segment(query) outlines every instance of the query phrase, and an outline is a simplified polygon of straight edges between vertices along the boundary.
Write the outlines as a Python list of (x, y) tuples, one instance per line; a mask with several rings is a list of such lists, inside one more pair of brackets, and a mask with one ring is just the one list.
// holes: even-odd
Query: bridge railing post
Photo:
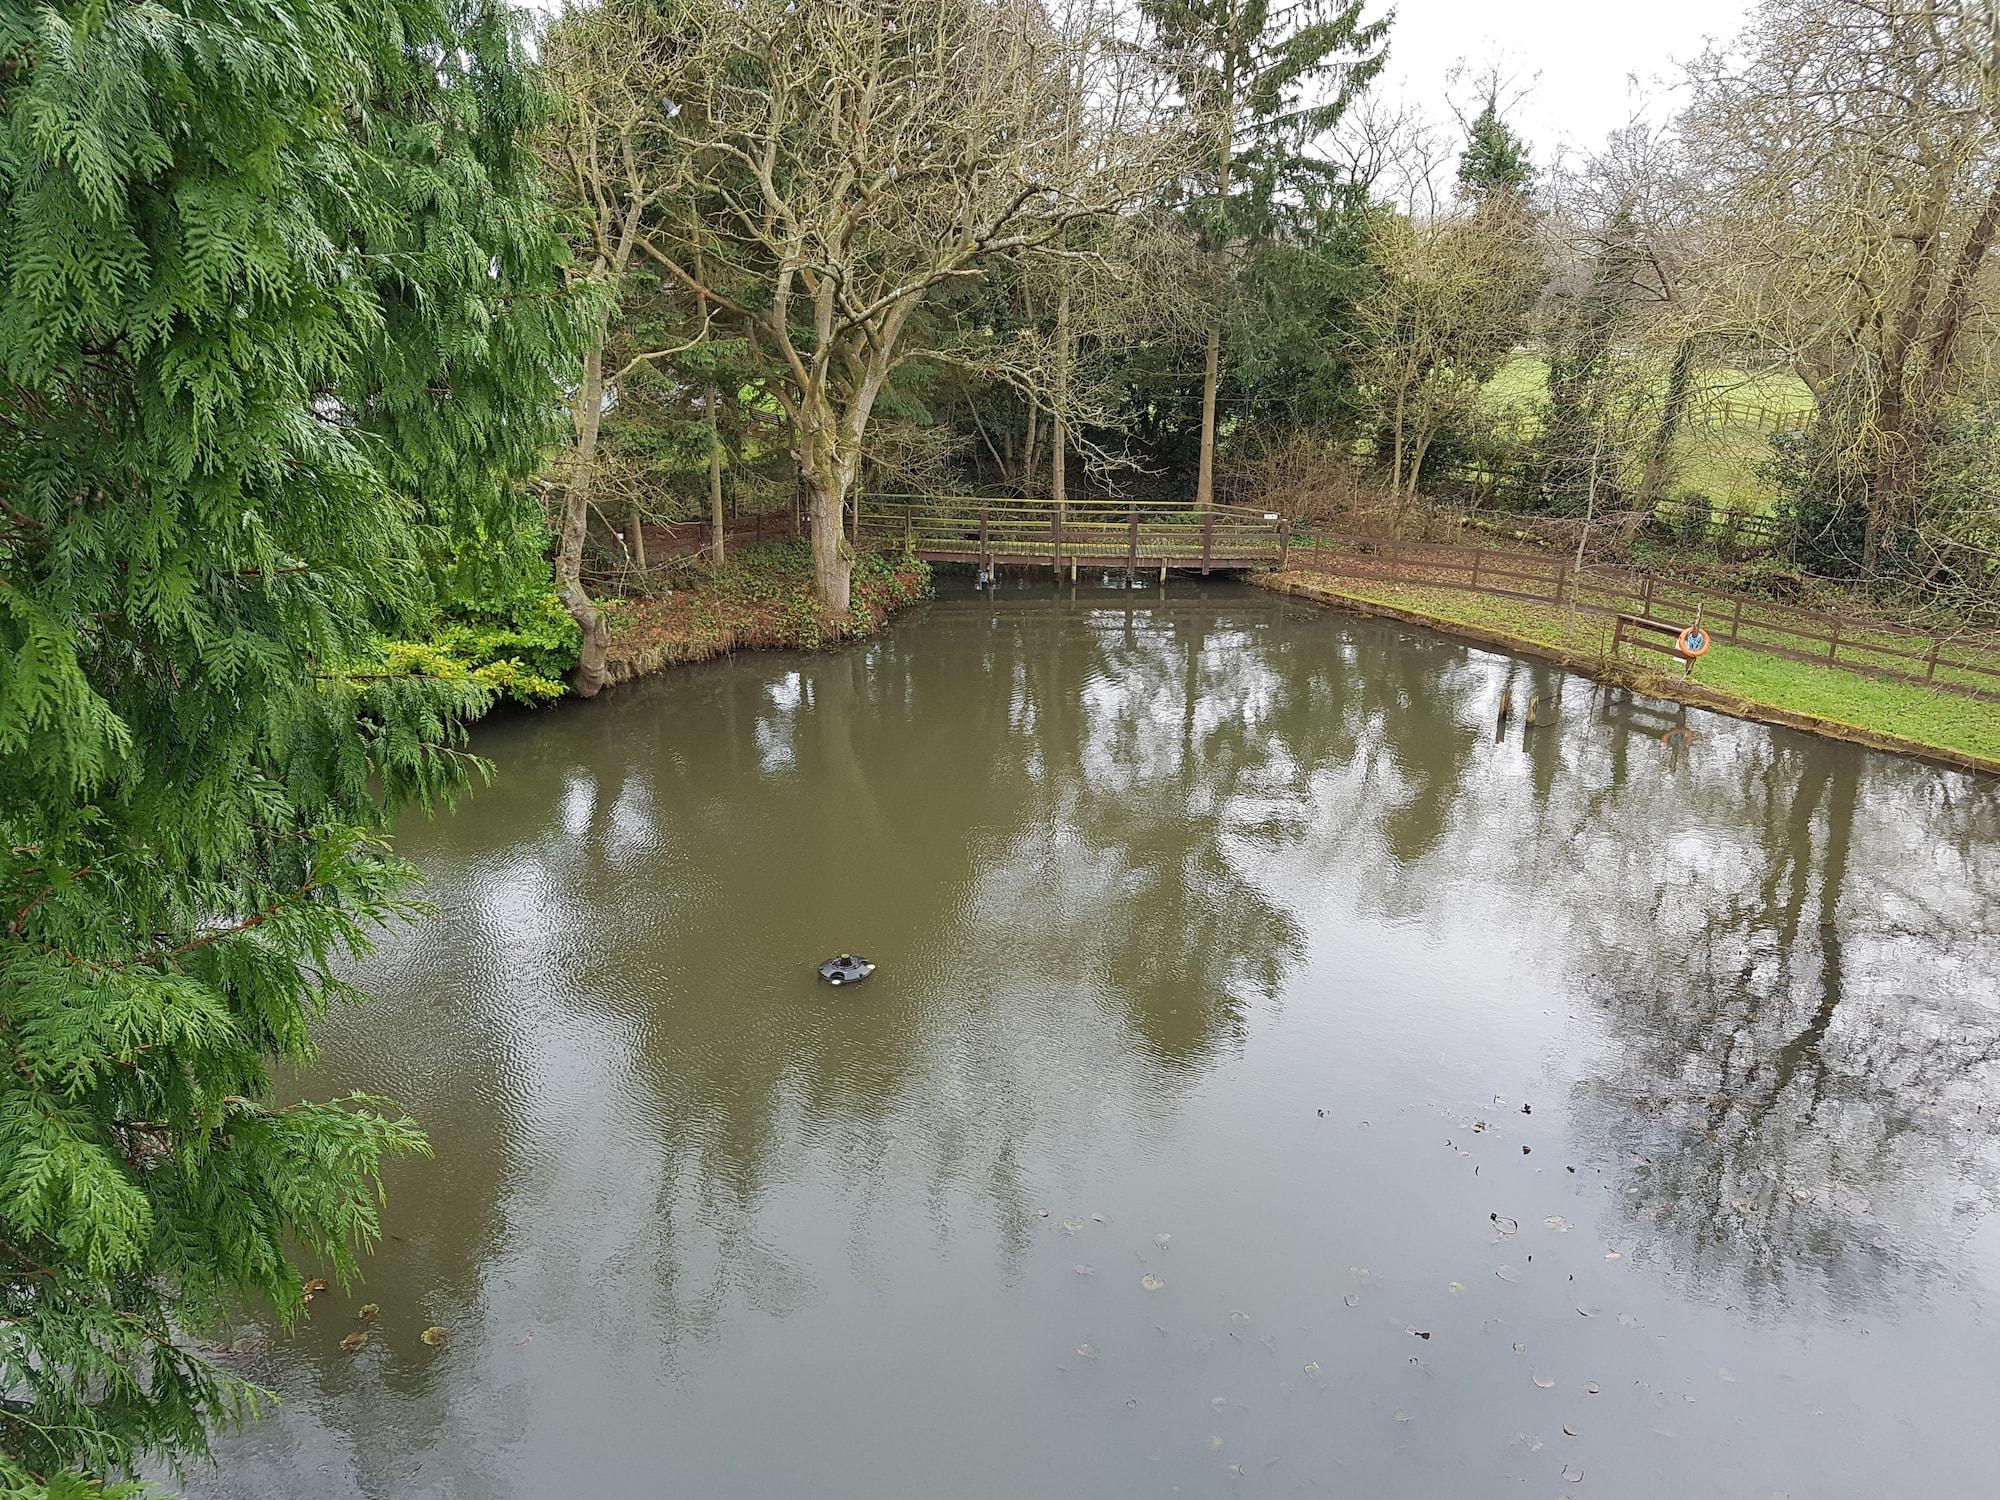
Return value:
[(1053, 501), (1051, 511), (1051, 540), (1052, 544), (1051, 565), (1052, 571), (1060, 574), (1063, 536), (1063, 519), (1064, 505), (1062, 501)]
[(989, 540), (989, 504), (983, 500), (980, 510), (980, 530), (979, 537), (981, 558), (986, 567), (991, 568), (991, 552)]
[(1128, 506), (1128, 574), (1136, 571), (1139, 537), (1139, 524), (1136, 500)]
[(1214, 510), (1212, 506), (1203, 511), (1202, 537), (1203, 541), (1201, 573), (1206, 576), (1211, 570), (1213, 550)]

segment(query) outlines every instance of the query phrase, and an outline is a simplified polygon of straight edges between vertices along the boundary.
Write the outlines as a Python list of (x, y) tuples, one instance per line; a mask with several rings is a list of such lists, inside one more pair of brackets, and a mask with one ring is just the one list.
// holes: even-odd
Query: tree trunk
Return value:
[(631, 552), (636, 569), (642, 574), (647, 570), (648, 563), (641, 510), (635, 501), (630, 510), (630, 525), (632, 536)]
[(603, 334), (601, 326), (596, 339), (585, 355), (583, 377), (573, 410), (575, 437), (569, 480), (566, 484), (555, 580), (558, 595), (582, 632), (578, 664), (572, 688), (581, 697), (595, 696), (605, 682), (607, 641), (603, 619), (581, 582), (581, 565), (603, 401)]
[(725, 562), (725, 522), (722, 481), (722, 452), (718, 423), (718, 392), (714, 382), (710, 380), (705, 391), (708, 419), (709, 458), (708, 479), (711, 543), (714, 564), (719, 566)]
[(1205, 354), (1200, 447), (1196, 499), (1197, 508), (1206, 509), (1213, 505), (1213, 474), (1216, 433), (1216, 412), (1219, 377), (1220, 326), (1212, 324), (1208, 331)]
[(1057, 304), (1054, 385), (1054, 412), (1052, 430), (1051, 500), (1059, 507), (1066, 502), (1067, 423), (1066, 418), (1067, 379), (1070, 350), (1070, 289), (1066, 280), (1059, 292)]
[(801, 476), (806, 489), (808, 531), (811, 547), (815, 589), (826, 624), (844, 629), (849, 621), (853, 552), (845, 533), (845, 506), (854, 471), (840, 456), (831, 428), (833, 420), (829, 414), (826, 429), (802, 433), (799, 451)]
[[(1207, 509), (1213, 505), (1213, 477), (1221, 331), (1219, 318), (1209, 324), (1205, 350), (1201, 429), (1196, 501), (1198, 508)], [(1238, 103), (1235, 89), (1237, 56), (1232, 46), (1224, 60), (1217, 187), (1218, 208), (1225, 212), (1232, 171), (1234, 112)], [(1230, 19), (1233, 28), (1234, 12)]]
[(1672, 471), (1673, 448), (1692, 392), (1696, 344), (1692, 335), (1684, 335), (1678, 344), (1670, 368), (1660, 417), (1649, 446), (1638, 498), (1643, 509), (1649, 510)]

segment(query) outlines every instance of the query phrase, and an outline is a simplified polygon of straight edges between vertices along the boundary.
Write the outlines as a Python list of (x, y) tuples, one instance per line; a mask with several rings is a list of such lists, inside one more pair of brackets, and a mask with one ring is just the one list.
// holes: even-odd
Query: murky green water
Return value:
[[(311, 1326), (242, 1360), (287, 1401), (195, 1485), (203, 1496), (353, 1497), (1230, 1495), (1731, 1497), (1991, 1494), (2000, 1463), (2000, 934), (2000, 795), (1992, 784), (1731, 721), (1635, 704), (1537, 666), (1228, 585), (1078, 594), (1044, 584), (935, 602), (874, 643), (837, 655), (741, 657), (484, 732), (501, 781), (454, 817), (404, 832), (441, 912), (368, 967), (377, 1006), (329, 1021), (310, 1091), (387, 1090), (428, 1125), (438, 1155), (394, 1172), (386, 1242), (363, 1287), (319, 1299)], [(858, 991), (818, 986), (812, 965), (846, 947), (882, 965)], [(382, 1314), (363, 1352), (337, 1348), (367, 1300)], [(1494, 706), (1510, 685), (1517, 717), (1497, 738)]]

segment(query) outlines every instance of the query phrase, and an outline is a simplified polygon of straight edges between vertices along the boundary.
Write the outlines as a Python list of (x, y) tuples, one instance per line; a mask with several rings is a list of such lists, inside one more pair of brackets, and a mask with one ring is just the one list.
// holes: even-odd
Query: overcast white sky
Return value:
[[(1646, 94), (1677, 77), (1676, 62), (1699, 54), (1707, 37), (1730, 38), (1741, 29), (1753, 5), (1747, 0), (1446, 0), (1392, 0), (1397, 15), (1390, 29), (1390, 59), (1381, 88), (1390, 98), (1401, 94), (1431, 117), (1445, 118), (1445, 78), (1460, 58), (1475, 67), (1497, 57), (1524, 84), (1540, 76), (1512, 122), (1529, 139), (1537, 159), (1546, 162), (1562, 144), (1591, 149), (1632, 115), (1636, 96), (1627, 76), (1637, 74)], [(1369, 14), (1381, 15), (1390, 4), (1375, 0)]]

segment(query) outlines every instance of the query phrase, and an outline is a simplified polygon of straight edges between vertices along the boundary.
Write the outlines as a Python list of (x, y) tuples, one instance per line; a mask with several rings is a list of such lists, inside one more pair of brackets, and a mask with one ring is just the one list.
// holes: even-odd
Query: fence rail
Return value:
[(1916, 684), (1989, 701), (2000, 701), (2000, 641), (1986, 635), (1935, 636), (1884, 622), (1861, 620), (1690, 588), (1621, 568), (1588, 565), (1578, 570), (1571, 561), (1500, 550), (1319, 533), (1297, 540), (1292, 553), (1298, 566), (1341, 578), (1419, 586), (1439, 586), (1605, 615), (1632, 614), (1690, 622), (1698, 616), (1716, 641), (1789, 659), (1832, 666), (1878, 678)]
[(1275, 514), (1222, 505), (1199, 509), (1186, 502), (1115, 499), (1068, 500), (884, 495), (864, 497), (856, 513), (856, 540), (870, 539), (901, 545), (929, 561), (1038, 566), (1060, 568), (1197, 569), (1202, 572), (1278, 567), (1287, 562), (1289, 523)]

